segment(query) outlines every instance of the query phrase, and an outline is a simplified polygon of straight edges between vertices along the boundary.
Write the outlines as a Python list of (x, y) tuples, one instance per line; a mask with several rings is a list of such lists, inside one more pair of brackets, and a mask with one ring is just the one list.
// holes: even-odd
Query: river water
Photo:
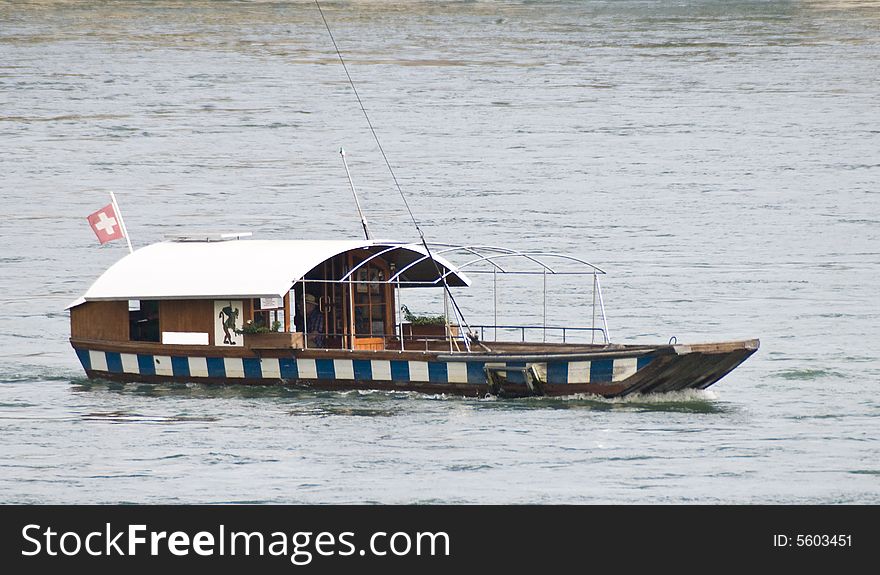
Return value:
[[(116, 192), (135, 247), (194, 230), (251, 231), (259, 238), (357, 238), (360, 228), (337, 149), (343, 146), (376, 237), (418, 239), (312, 2), (0, 2), (0, 500), (5, 503), (873, 503), (880, 502), (880, 86), (880, 3), (820, 1), (714, 2), (695, 1), (471, 2), (325, 2), (324, 11), (412, 210), (429, 240), (565, 252), (584, 257), (609, 272), (603, 284), (612, 339), (622, 343), (761, 338), (760, 351), (707, 392), (616, 400), (581, 397), (523, 400), (467, 399), (395, 393), (328, 393), (282, 388), (123, 385), (87, 381), (69, 344), (68, 305), (127, 250), (121, 241), (99, 246), (84, 218)], [(548, 285), (548, 323), (584, 324), (590, 292), (576, 279)], [(500, 322), (541, 321), (540, 286), (500, 295)], [(492, 320), (492, 290), (484, 275), (457, 297), (472, 322)], [(436, 312), (436, 304), (413, 293), (410, 307)]]

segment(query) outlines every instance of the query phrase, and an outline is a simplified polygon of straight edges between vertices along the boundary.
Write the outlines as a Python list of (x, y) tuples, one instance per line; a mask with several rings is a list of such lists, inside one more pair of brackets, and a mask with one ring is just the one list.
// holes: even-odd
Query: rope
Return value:
[[(450, 289), (445, 275), (431, 253), (423, 232), (420, 227), (383, 148), (376, 132), (358, 92), (326, 18), (318, 0), (314, 0), (323, 22), (351, 87), (383, 159), (390, 173), (394, 183), (416, 229), (427, 255), (433, 263), (438, 276), (443, 278), (443, 286), (450, 299), (457, 314), (469, 332), (471, 331)], [(466, 340), (466, 345), (469, 351), (470, 347)]]

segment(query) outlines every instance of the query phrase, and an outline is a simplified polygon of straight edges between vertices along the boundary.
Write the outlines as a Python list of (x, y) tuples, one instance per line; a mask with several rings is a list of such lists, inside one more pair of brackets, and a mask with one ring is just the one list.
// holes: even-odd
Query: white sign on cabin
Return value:
[(278, 297), (271, 297), (267, 298), (263, 297), (264, 298), (260, 298), (260, 309), (265, 310), (274, 309), (278, 309), (283, 307), (283, 299)]
[(167, 332), (163, 331), (161, 339), (163, 344), (190, 345), (209, 345), (209, 333), (189, 332)]
[(242, 300), (215, 300), (214, 305), (215, 345), (220, 346), (243, 346), (243, 335), (235, 332), (243, 327), (243, 304)]

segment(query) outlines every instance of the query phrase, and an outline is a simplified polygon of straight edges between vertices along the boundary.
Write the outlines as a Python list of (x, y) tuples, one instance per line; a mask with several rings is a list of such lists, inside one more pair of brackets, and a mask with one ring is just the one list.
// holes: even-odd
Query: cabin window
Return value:
[(383, 284), (387, 277), (387, 272), (380, 262), (371, 263), (365, 265), (357, 270), (357, 281), (355, 285), (354, 306), (355, 333), (360, 336), (385, 336), (387, 287)]
[(284, 304), (282, 298), (255, 298), (253, 302), (254, 311), (253, 316), (253, 324), (260, 327), (265, 327), (272, 331), (277, 331), (272, 328), (276, 325), (283, 329), (284, 323)]
[[(291, 320), (297, 332), (308, 332), (308, 347), (367, 349), (358, 347), (365, 343), (359, 340), (379, 338), (379, 342), (369, 342), (379, 347), (369, 349), (384, 349), (383, 338), (394, 334), (392, 285), (386, 283), (392, 272), (387, 262), (377, 256), (364, 263), (363, 258), (370, 258), (370, 251), (356, 254), (352, 252), (324, 261), (322, 265), (315, 268), (302, 280), (296, 283), (290, 295), (294, 310)], [(318, 313), (311, 321), (305, 322), (309, 306), (305, 301), (314, 299)], [(303, 323), (310, 323), (308, 330)]]
[(131, 300), (129, 303), (129, 335), (131, 341), (139, 341), (160, 342), (159, 317), (159, 301), (145, 301)]

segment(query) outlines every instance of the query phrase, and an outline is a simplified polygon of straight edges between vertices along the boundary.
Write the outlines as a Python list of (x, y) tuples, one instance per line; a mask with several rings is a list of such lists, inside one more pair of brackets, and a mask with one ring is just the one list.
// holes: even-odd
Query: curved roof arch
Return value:
[(436, 287), (444, 275), (448, 284), (454, 287), (470, 286), (470, 280), (442, 256), (433, 256), (440, 269), (441, 277), (422, 246), (409, 243), (372, 240), (230, 240), (226, 241), (165, 241), (141, 248), (117, 261), (98, 278), (80, 299), (68, 307), (74, 307), (86, 301), (157, 299), (215, 299), (284, 296), (294, 283), (301, 280), (324, 261), (348, 252), (363, 250), (364, 258), (385, 249), (384, 258), (394, 263), (397, 269), (408, 268), (399, 278), (401, 287)]

